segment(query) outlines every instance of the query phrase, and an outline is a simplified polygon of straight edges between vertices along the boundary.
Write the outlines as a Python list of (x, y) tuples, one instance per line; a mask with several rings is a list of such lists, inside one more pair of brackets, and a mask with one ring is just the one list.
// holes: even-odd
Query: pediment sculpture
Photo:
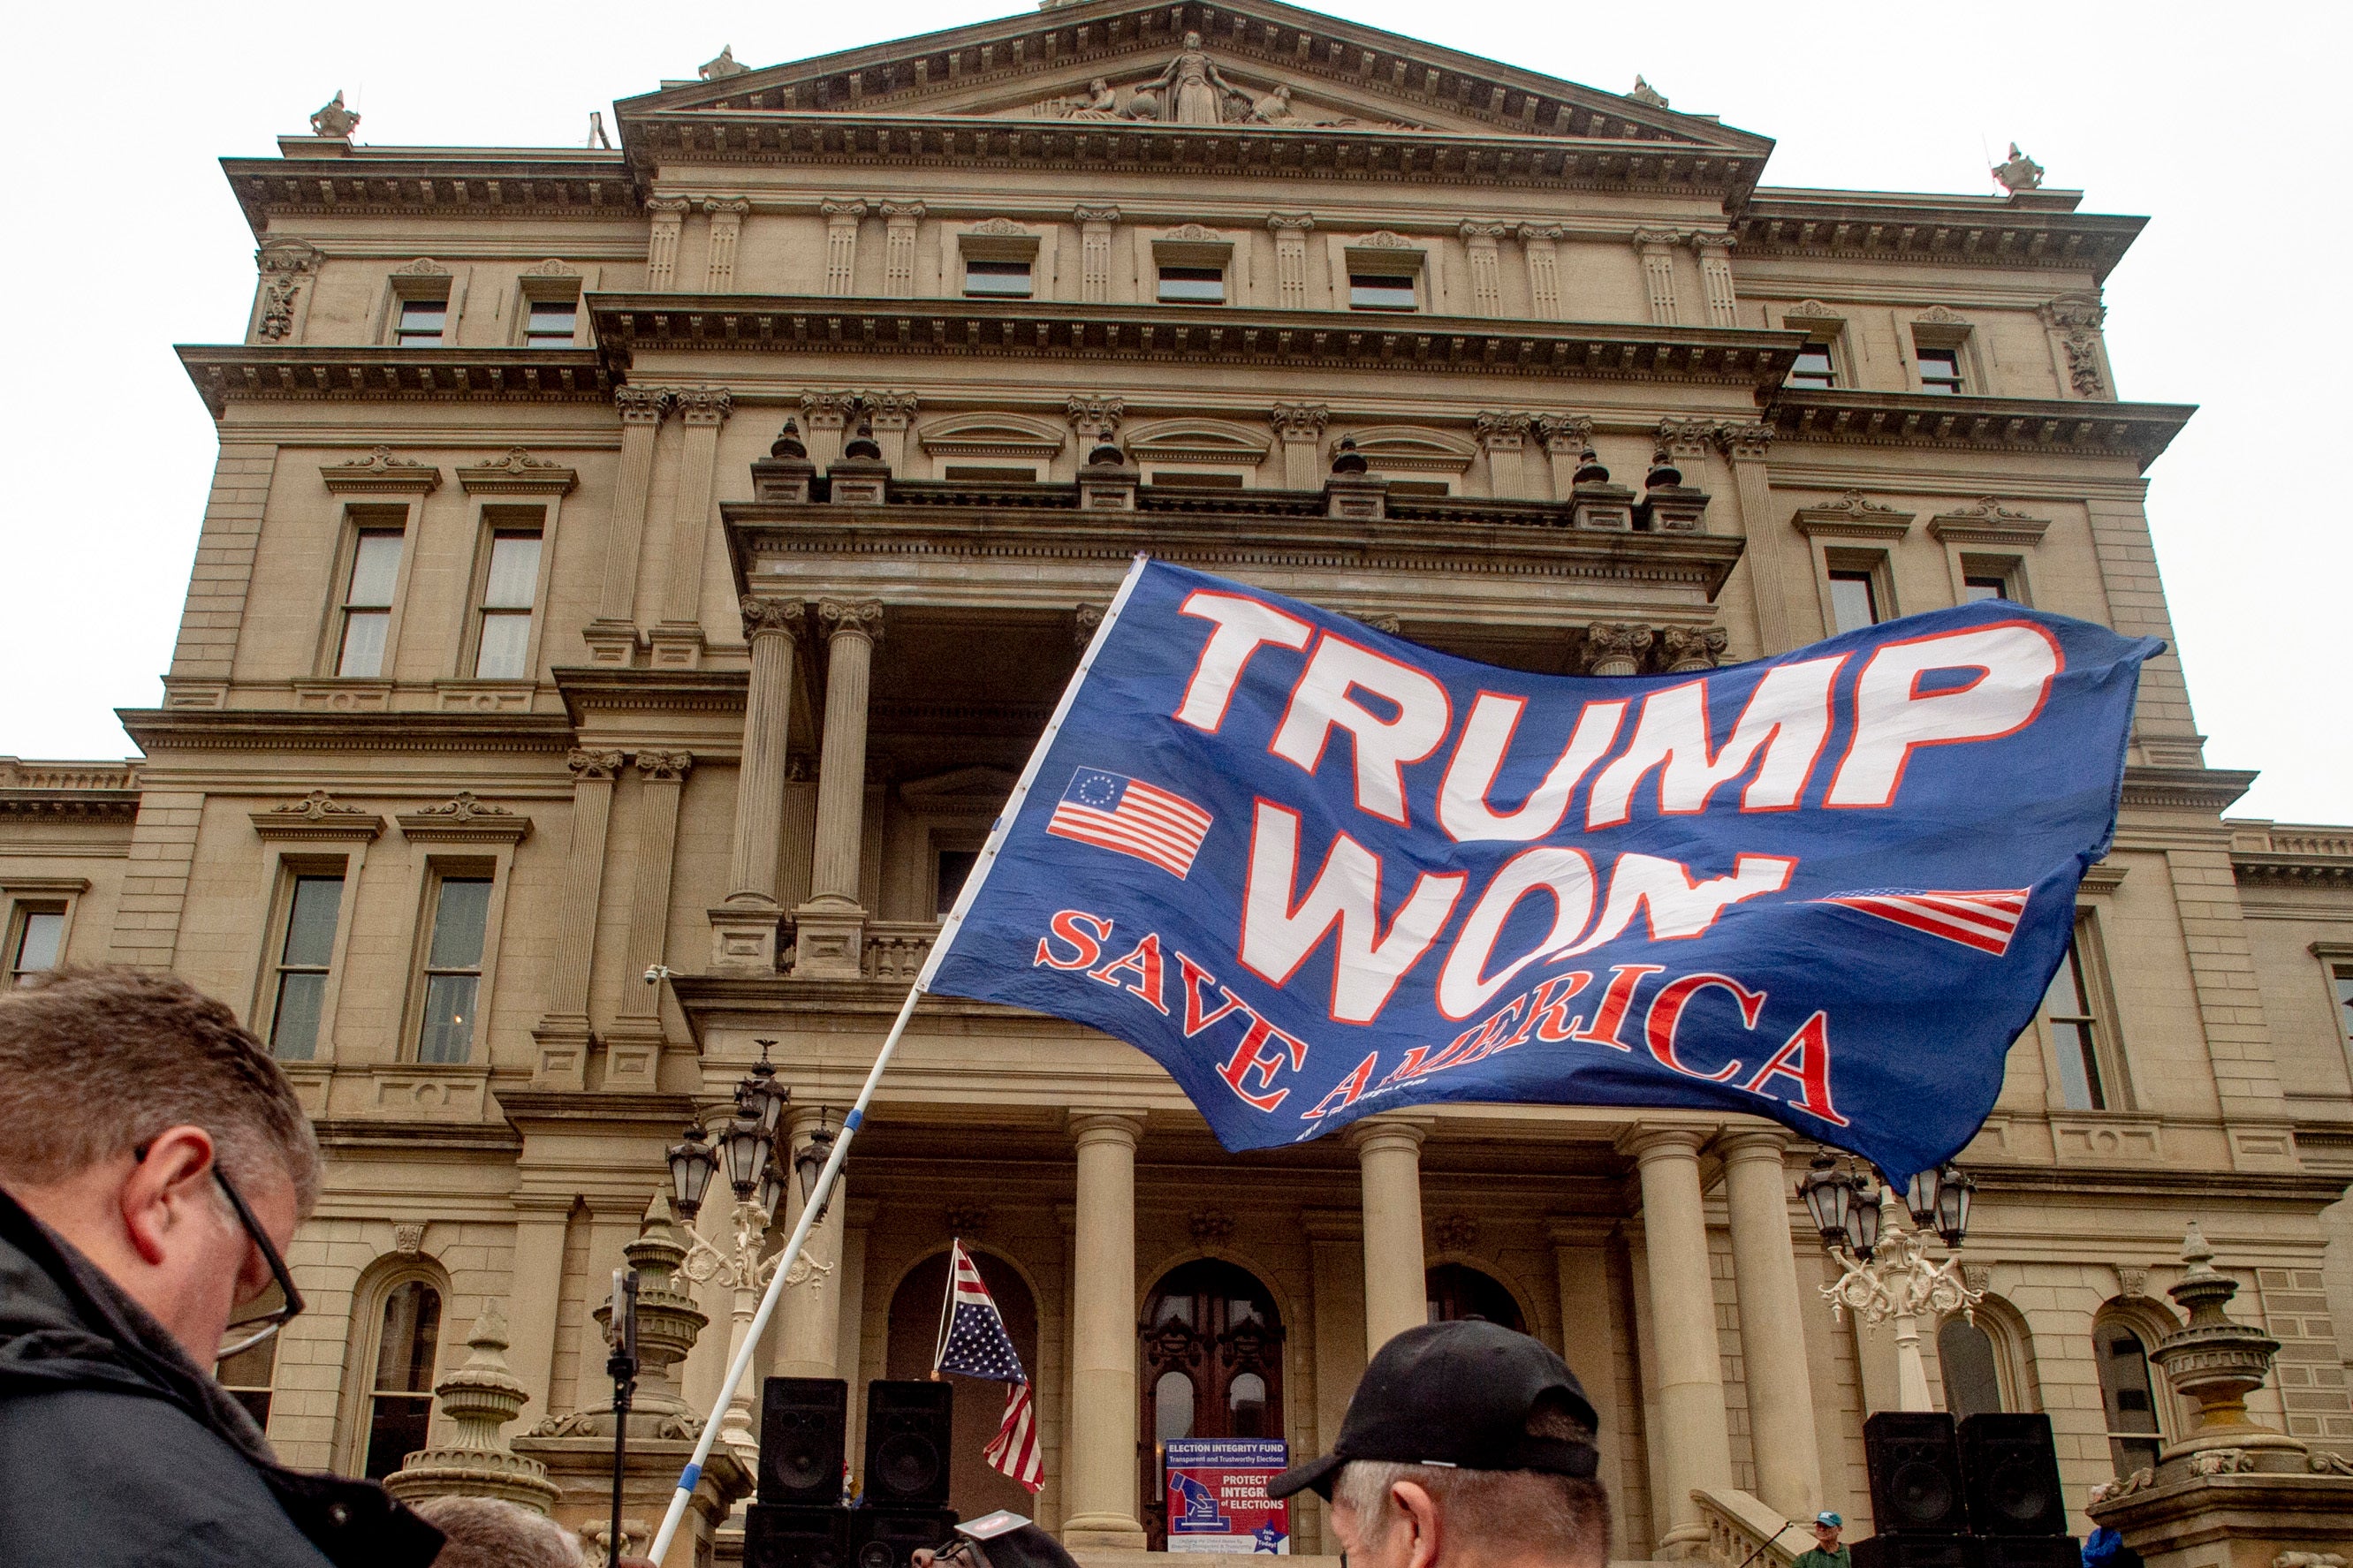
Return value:
[(1187, 32), (1181, 51), (1155, 75), (1124, 88), (1102, 76), (1092, 79), (1086, 92), (1042, 101), (1023, 111), (1033, 117), (1092, 121), (1123, 121), (1187, 125), (1250, 124), (1294, 128), (1422, 130), (1428, 127), (1407, 122), (1345, 116), (1320, 117), (1301, 113), (1293, 102), (1294, 88), (1280, 81), (1263, 92), (1255, 92), (1226, 77), (1203, 47), (1199, 32)]

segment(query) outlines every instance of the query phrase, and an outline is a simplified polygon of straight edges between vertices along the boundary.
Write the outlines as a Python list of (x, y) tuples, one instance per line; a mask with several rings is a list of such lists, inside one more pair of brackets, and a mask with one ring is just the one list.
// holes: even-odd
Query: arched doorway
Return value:
[(1516, 1331), (1526, 1332), (1525, 1318), (1511, 1290), (1493, 1277), (1466, 1265), (1448, 1263), (1430, 1268), (1426, 1273), (1428, 1321), (1480, 1321), (1494, 1322)]
[(1271, 1290), (1245, 1268), (1221, 1260), (1203, 1258), (1165, 1274), (1147, 1299), (1144, 1318), (1140, 1456), (1146, 1529), (1152, 1551), (1166, 1550), (1166, 1509), (1161, 1471), (1162, 1446), (1173, 1437), (1282, 1437), (1284, 1434), (1282, 1378), (1283, 1327)]
[[(950, 1505), (968, 1521), (1001, 1508), (1027, 1515), (1036, 1511), (1033, 1495), (988, 1465), (982, 1453), (997, 1433), (1004, 1414), (1005, 1386), (954, 1375), (955, 1394), (950, 1463)], [(885, 1375), (892, 1379), (922, 1379), (930, 1375), (946, 1288), (948, 1255), (944, 1251), (925, 1259), (906, 1276), (892, 1298)], [(969, 1247), (973, 1260), (997, 1307), (1022, 1364), (1034, 1382), (1039, 1375), (1037, 1312), (1033, 1298), (1022, 1278), (1002, 1259)], [(862, 1452), (848, 1456), (854, 1470), (863, 1472)], [(852, 1396), (862, 1405), (862, 1390)]]

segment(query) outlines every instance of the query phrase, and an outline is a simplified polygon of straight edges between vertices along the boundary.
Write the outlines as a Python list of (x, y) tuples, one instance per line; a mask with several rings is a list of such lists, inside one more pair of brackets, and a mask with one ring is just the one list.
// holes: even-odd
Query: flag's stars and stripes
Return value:
[(1092, 768), (1079, 768), (1046, 825), (1047, 833), (1145, 859), (1182, 879), (1187, 877), (1214, 819), (1208, 812), (1183, 797), (1128, 777)]
[(1885, 892), (1841, 895), (1817, 901), (1850, 908), (1900, 925), (1999, 956), (2004, 955), (2028, 905), (2031, 889), (2003, 890)]
[(1038, 1441), (1033, 1400), (1026, 1374), (1000, 1313), (969, 1255), (958, 1240), (952, 1243), (945, 1320), (934, 1369), (1010, 1384), (1000, 1428), (983, 1453), (990, 1466), (1035, 1493), (1042, 1485), (1042, 1454)]

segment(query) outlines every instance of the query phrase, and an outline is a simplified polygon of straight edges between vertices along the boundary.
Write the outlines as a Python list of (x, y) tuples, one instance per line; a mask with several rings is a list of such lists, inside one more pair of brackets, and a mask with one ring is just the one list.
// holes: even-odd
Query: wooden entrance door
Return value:
[(1142, 1330), (1143, 1367), (1139, 1452), (1145, 1524), (1153, 1551), (1166, 1545), (1162, 1446), (1173, 1437), (1281, 1437), (1283, 1434), (1282, 1374), (1284, 1330), (1271, 1294), (1255, 1276), (1236, 1264), (1202, 1258), (1174, 1269), (1160, 1281), (1147, 1301)]

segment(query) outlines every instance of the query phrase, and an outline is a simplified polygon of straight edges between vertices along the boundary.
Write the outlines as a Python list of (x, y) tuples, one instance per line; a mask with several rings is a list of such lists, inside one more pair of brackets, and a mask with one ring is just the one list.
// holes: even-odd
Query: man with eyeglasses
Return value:
[(0, 994), (0, 1556), (16, 1568), (239, 1564), (258, 1568), (426, 1568), (439, 1551), (442, 1535), (374, 1484), (280, 1468), (259, 1429), (206, 1369), (275, 1332), (304, 1306), (281, 1254), (318, 1194), (316, 1140), (283, 1072), (227, 1008), (174, 977), (121, 970), (61, 970)]

